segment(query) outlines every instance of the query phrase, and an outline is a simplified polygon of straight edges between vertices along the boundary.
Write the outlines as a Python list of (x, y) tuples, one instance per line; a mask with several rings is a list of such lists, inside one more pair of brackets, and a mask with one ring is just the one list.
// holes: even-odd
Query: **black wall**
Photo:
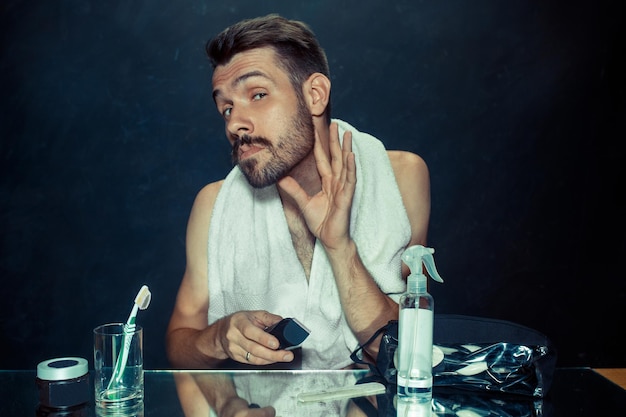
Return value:
[(561, 366), (626, 366), (626, 351), (616, 342), (626, 325), (624, 194), (626, 190), (624, 140), (626, 136), (624, 10), (623, 1), (374, 1), (174, 2), (170, 1), (6, 0), (0, 5), (2, 39), (0, 136), (0, 277), (2, 284), (0, 311), (0, 369), (34, 368), (39, 361), (56, 356), (77, 355), (91, 359), (92, 327), (105, 322), (125, 320), (139, 286), (149, 284), (154, 301), (137, 319), (145, 328), (146, 368), (167, 368), (163, 337), (183, 270), (186, 220), (195, 194), (204, 184), (222, 178), (230, 168), (229, 149), (211, 99), (210, 68), (203, 49), (206, 41), (225, 26), (243, 18), (275, 12), (308, 22), (325, 46), (331, 65), (334, 115), (382, 139), (389, 148), (407, 149), (423, 156), (432, 171), (432, 216), (429, 245), (435, 248), (437, 265), (446, 282), (432, 286), (437, 312), (481, 315), (516, 321), (547, 333), (558, 346)]

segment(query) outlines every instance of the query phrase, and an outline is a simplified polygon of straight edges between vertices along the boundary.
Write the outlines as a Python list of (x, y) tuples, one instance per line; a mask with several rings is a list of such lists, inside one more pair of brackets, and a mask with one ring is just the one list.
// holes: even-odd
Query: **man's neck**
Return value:
[[(308, 195), (312, 196), (318, 193), (322, 189), (321, 179), (317, 170), (316, 163), (313, 150), (309, 155), (290, 171), (289, 176), (293, 178)], [(283, 204), (283, 205), (297, 207), (294, 200), (278, 186), (278, 191)]]

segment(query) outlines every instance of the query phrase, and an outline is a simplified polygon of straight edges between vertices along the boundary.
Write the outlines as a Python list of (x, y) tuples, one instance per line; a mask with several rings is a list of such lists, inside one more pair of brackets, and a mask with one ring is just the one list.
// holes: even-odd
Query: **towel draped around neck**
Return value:
[[(303, 369), (338, 369), (350, 364), (350, 353), (359, 343), (346, 323), (332, 270), (323, 247), (318, 240), (315, 244), (311, 272), (308, 281), (294, 248), (276, 185), (255, 190), (236, 166), (225, 179), (214, 205), (208, 239), (209, 323), (237, 311), (246, 310), (264, 310), (286, 317), (295, 317), (312, 331), (303, 346)], [(405, 283), (401, 276), (401, 254), (410, 240), (410, 225), (388, 156), (382, 143), (371, 135), (360, 132), (345, 122), (334, 120), (339, 126), (340, 139), (346, 129), (352, 132), (357, 172), (357, 184), (352, 206), (350, 230), (364, 264), (383, 292), (395, 299), (405, 290)]]

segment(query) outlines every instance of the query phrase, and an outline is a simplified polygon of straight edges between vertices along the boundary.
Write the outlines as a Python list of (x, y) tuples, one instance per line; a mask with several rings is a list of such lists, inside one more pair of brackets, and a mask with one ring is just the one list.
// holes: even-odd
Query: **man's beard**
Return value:
[[(258, 136), (243, 135), (235, 140), (232, 146), (232, 155), (233, 163), (237, 165), (248, 181), (254, 188), (262, 188), (272, 185), (285, 176), (312, 151), (314, 144), (314, 128), (311, 116), (303, 102), (299, 100), (297, 112), (291, 121), (288, 131), (288, 135), (282, 135), (278, 137), (278, 141), (274, 144), (266, 138)], [(259, 167), (259, 161), (253, 156), (239, 162), (239, 149), (243, 144), (252, 145), (258, 145), (272, 154), (263, 167)]]

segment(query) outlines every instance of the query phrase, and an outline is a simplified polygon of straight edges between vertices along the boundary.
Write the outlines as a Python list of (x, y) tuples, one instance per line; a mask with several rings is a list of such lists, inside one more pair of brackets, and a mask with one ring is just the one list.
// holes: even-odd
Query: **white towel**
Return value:
[[(320, 241), (315, 242), (311, 273), (308, 282), (293, 245), (276, 186), (257, 189), (251, 187), (239, 169), (235, 167), (227, 177), (216, 200), (212, 216), (208, 243), (209, 323), (236, 311), (261, 309), (286, 317), (295, 317), (312, 331), (303, 345), (303, 369), (339, 369), (351, 363), (349, 356), (359, 343), (348, 326), (342, 311), (337, 288), (328, 259)], [(401, 276), (401, 254), (410, 241), (410, 225), (385, 148), (379, 140), (365, 133), (359, 132), (345, 122), (334, 120), (339, 126), (340, 139), (346, 129), (352, 132), (357, 172), (357, 184), (352, 207), (350, 231), (365, 265), (383, 292), (396, 299), (405, 289), (405, 283)]]

